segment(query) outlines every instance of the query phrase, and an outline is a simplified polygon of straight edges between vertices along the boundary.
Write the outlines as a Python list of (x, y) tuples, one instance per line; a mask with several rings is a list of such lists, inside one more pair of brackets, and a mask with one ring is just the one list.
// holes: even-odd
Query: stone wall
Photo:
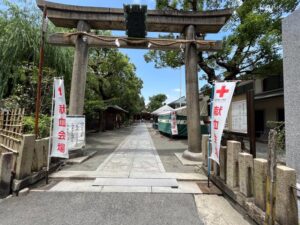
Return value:
[[(251, 218), (259, 224), (263, 225), (265, 217), (266, 204), (267, 194), (266, 196), (267, 189), (266, 185), (268, 164), (267, 160), (256, 158), (254, 160), (252, 155), (247, 153), (241, 152), (241, 144), (236, 141), (227, 141), (227, 146), (222, 146), (220, 150), (220, 165), (215, 165), (212, 167), (211, 180), (226, 194), (239, 204)], [(275, 215), (276, 223), (282, 225), (287, 225), (298, 224), (298, 216), (297, 199), (296, 190), (292, 187), (296, 186), (296, 171), (288, 167), (280, 165), (277, 165), (277, 169), (275, 202)], [(207, 161), (207, 148), (208, 144), (202, 144), (204, 156), (203, 160)], [(206, 136), (201, 139), (207, 142), (208, 138)], [(206, 164), (203, 164), (204, 170), (207, 170)]]

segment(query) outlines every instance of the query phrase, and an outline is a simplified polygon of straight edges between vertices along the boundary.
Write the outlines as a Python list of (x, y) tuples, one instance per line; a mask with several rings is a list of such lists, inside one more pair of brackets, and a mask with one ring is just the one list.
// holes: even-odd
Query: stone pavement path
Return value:
[(143, 172), (164, 173), (165, 170), (157, 152), (152, 141), (151, 137), (145, 124), (143, 123), (137, 125), (133, 131), (118, 147), (97, 169), (97, 171), (107, 172), (122, 173), (127, 173), (129, 174), (139, 172)]

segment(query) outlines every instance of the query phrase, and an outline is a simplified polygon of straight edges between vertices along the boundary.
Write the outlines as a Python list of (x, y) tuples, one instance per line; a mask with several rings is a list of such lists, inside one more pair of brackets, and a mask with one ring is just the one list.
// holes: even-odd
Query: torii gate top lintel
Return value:
[[(58, 27), (73, 28), (77, 28), (77, 24), (80, 20), (85, 21), (89, 24), (91, 29), (108, 30), (126, 30), (124, 11), (123, 9), (115, 8), (92, 7), (68, 5), (57, 3), (41, 0), (37, 0), (38, 7), (43, 10), (46, 5), (47, 9), (47, 16), (54, 25)], [(224, 9), (222, 10), (216, 10), (199, 12), (166, 10), (148, 10), (147, 13), (146, 27), (148, 32), (169, 32), (182, 33), (185, 27), (191, 24), (195, 26), (195, 31), (203, 34), (206, 33), (218, 33), (230, 17), (232, 13), (232, 9)]]

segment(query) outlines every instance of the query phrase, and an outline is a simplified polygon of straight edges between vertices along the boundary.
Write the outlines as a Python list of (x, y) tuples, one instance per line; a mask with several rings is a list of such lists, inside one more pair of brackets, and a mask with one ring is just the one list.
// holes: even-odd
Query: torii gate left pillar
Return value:
[[(71, 86), (70, 98), (69, 107), (69, 115), (83, 115), (85, 94), (86, 78), (88, 62), (88, 51), (89, 47), (86, 40), (79, 34), (75, 43), (75, 53), (73, 67)], [(77, 31), (88, 32), (90, 29), (89, 24), (84, 21), (79, 21), (77, 27)]]
[[(201, 150), (201, 141), (200, 118), (199, 101), (198, 66), (198, 61), (197, 48), (194, 43), (187, 43), (185, 49), (185, 67), (186, 89), (187, 116), (188, 141), (188, 149), (183, 153), (183, 157), (190, 160), (195, 161), (199, 161), (202, 159)], [(196, 33), (195, 30), (195, 26), (191, 25), (186, 27), (185, 36), (187, 40), (195, 40)]]

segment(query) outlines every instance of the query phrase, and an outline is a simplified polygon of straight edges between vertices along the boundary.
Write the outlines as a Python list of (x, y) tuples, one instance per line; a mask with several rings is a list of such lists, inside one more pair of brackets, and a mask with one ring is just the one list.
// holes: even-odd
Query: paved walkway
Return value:
[(164, 173), (165, 170), (157, 152), (152, 141), (151, 137), (145, 124), (138, 124), (133, 131), (118, 147), (97, 169), (97, 171), (107, 172), (122, 173), (127, 173), (129, 174), (139, 172), (143, 172)]

